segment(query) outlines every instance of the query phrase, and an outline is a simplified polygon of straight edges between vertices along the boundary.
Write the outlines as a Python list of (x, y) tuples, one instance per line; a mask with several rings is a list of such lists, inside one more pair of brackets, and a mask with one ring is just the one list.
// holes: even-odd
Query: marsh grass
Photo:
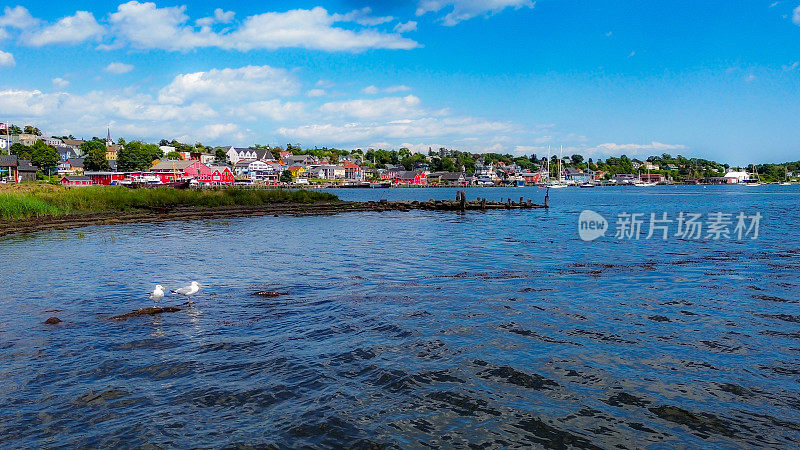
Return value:
[(4, 186), (0, 188), (0, 219), (10, 220), (62, 215), (72, 213), (113, 212), (121, 212), (162, 207), (186, 206), (201, 208), (210, 208), (230, 206), (258, 206), (277, 203), (312, 203), (318, 201), (335, 201), (339, 198), (329, 193), (301, 190), (267, 189), (242, 189), (236, 188), (201, 190), (179, 190), (170, 188), (138, 189), (99, 186), (74, 188), (38, 184)]

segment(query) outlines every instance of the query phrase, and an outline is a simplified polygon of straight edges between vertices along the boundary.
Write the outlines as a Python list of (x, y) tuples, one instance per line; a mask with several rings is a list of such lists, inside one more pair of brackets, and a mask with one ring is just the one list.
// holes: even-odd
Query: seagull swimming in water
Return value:
[(199, 291), (201, 285), (195, 281), (192, 281), (190, 285), (171, 291), (173, 293), (183, 295), (187, 297), (189, 303), (192, 303), (191, 296), (195, 294)]
[(149, 296), (150, 299), (153, 300), (155, 306), (157, 302), (161, 301), (165, 295), (163, 286), (159, 285), (156, 285), (154, 290)]

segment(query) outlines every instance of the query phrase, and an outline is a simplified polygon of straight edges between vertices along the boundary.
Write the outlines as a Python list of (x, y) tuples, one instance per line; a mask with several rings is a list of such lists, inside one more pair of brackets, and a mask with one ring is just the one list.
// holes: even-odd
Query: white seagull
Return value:
[(190, 285), (171, 291), (173, 293), (183, 295), (187, 297), (189, 303), (192, 303), (191, 296), (195, 294), (199, 291), (201, 285), (195, 281), (192, 281)]
[(156, 285), (154, 290), (151, 294), (150, 292), (149, 298), (154, 301), (154, 305), (155, 307), (156, 303), (162, 300), (165, 294), (163, 289), (165, 289), (160, 285)]

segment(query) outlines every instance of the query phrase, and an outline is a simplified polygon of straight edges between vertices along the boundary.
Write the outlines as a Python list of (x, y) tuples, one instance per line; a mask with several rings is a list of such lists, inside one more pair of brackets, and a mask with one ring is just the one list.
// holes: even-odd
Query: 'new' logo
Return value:
[(596, 212), (589, 210), (583, 210), (579, 217), (578, 226), (579, 235), (582, 240), (587, 242), (592, 241), (604, 236), (608, 228), (608, 223), (605, 218)]

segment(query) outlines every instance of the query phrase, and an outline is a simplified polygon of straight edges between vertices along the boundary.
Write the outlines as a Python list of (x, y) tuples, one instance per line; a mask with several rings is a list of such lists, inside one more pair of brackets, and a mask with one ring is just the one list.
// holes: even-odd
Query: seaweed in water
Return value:
[(110, 320), (117, 320), (115, 321), (126, 320), (132, 318), (146, 316), (152, 316), (165, 313), (172, 312), (177, 312), (182, 310), (177, 307), (146, 307), (148, 308), (143, 308), (124, 314), (116, 316), (110, 318)]

